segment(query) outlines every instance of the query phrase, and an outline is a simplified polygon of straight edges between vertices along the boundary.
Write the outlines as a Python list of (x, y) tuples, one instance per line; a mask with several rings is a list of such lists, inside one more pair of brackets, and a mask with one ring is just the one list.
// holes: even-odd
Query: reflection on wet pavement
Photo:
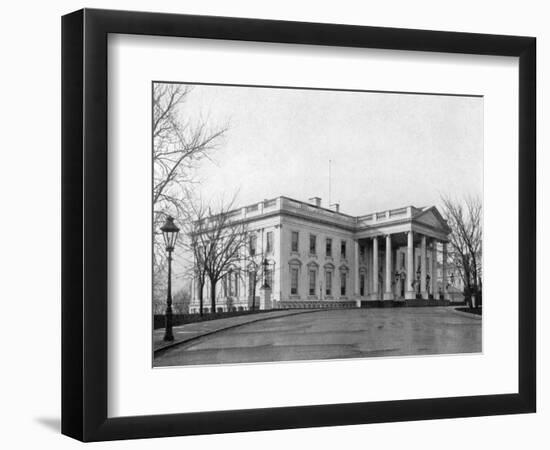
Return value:
[(481, 320), (460, 315), (445, 307), (326, 310), (314, 313), (277, 318), (250, 324), (213, 334), (193, 342), (172, 348), (155, 358), (154, 366), (163, 366), (303, 360), (391, 356), (448, 354), (481, 352)]

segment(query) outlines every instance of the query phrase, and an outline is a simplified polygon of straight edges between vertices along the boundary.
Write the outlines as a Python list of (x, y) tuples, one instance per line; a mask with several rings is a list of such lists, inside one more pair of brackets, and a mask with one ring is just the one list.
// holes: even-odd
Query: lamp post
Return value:
[(261, 288), (260, 305), (260, 309), (272, 309), (271, 293), (272, 295), (272, 287), (271, 285), (273, 281), (272, 276), (267, 277), (273, 273), (269, 271), (269, 266), (273, 264), (274, 267), (274, 261), (272, 264), (267, 258), (263, 258), (262, 263), (261, 261), (263, 276), (263, 283)]
[(174, 223), (174, 218), (168, 215), (163, 226), (160, 228), (163, 234), (166, 250), (168, 254), (168, 273), (167, 296), (166, 304), (167, 304), (165, 315), (165, 334), (163, 340), (166, 341), (173, 341), (174, 339), (172, 328), (173, 320), (171, 286), (171, 271), (172, 253), (174, 249), (177, 236), (180, 230)]
[[(269, 267), (271, 265), (275, 266), (275, 261), (271, 262), (266, 258), (264, 258), (262, 262), (263, 276), (263, 283), (262, 288), (272, 288), (269, 283), (267, 278)], [(272, 280), (269, 280), (270, 281), (272, 282)]]
[(431, 294), (433, 298), (433, 292), (431, 292), (431, 285), (430, 280), (431, 282), (431, 276), (428, 274), (426, 274), (426, 289), (428, 293), (428, 298), (430, 295)]

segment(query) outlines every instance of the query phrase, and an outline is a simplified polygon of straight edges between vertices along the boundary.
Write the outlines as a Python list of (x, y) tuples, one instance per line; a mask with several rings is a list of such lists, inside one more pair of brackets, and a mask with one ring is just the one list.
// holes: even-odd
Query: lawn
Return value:
[(477, 315), (482, 315), (482, 307), (478, 307), (472, 308), (465, 307), (463, 308), (456, 308), (457, 311), (460, 311), (469, 313)]

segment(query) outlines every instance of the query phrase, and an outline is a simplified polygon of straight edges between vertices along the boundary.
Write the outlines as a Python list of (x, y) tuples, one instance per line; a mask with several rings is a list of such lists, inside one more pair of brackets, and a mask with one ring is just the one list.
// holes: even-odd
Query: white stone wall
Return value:
[[(424, 274), (431, 274), (431, 245), (432, 241), (443, 242), (448, 232), (446, 226), (439, 218), (439, 213), (433, 208), (418, 209), (413, 207), (407, 207), (375, 213), (355, 218), (313, 205), (284, 197), (280, 197), (238, 209), (234, 213), (235, 219), (246, 222), (249, 232), (257, 232), (257, 263), (261, 265), (262, 257), (267, 256), (273, 273), (270, 300), (272, 307), (318, 306), (316, 302), (329, 302), (352, 303), (360, 307), (361, 301), (416, 299), (416, 289), (410, 286), (410, 281), (416, 281), (416, 271), (423, 244), (426, 250)], [(226, 298), (222, 282), (217, 287), (217, 307), (223, 310), (251, 308), (253, 303), (249, 293), (248, 269), (244, 261), (240, 266), (239, 295), (231, 298)], [(414, 232), (415, 239), (412, 255), (413, 266), (409, 272), (408, 264), (408, 247), (395, 244), (413, 236), (408, 232)], [(298, 293), (291, 294), (291, 267), (296, 267), (299, 271)], [(332, 265), (332, 295), (326, 296), (326, 265)], [(265, 251), (267, 232), (273, 232), (273, 251), (266, 256)], [(292, 231), (299, 233), (299, 251), (291, 251)], [(312, 268), (316, 273), (314, 294), (309, 291), (309, 272)], [(373, 256), (373, 240), (376, 236), (378, 245), (377, 273)], [(260, 290), (263, 280), (259, 277), (256, 288), (255, 307), (259, 305)], [(407, 274), (406, 279), (396, 282), (395, 272), (403, 268)], [(310, 254), (310, 235), (316, 235), (316, 253)], [(341, 294), (341, 272), (346, 273), (346, 294)], [(392, 251), (389, 269), (386, 258), (386, 244), (390, 242)], [(326, 256), (326, 238), (332, 239), (332, 256)], [(422, 297), (428, 299), (428, 292), (437, 294), (437, 282), (435, 292), (422, 286)], [(208, 283), (205, 292), (205, 307), (210, 308)], [(365, 291), (360, 295), (361, 273), (365, 276)], [(191, 303), (191, 311), (198, 311), (198, 298)], [(346, 242), (346, 257), (341, 256), (341, 242)], [(361, 259), (360, 250), (362, 244), (365, 248), (365, 256)], [(401, 295), (400, 284), (404, 284), (405, 296)], [(402, 265), (400, 255), (405, 255)], [(375, 293), (375, 283), (379, 286)]]
[[(339, 301), (349, 301), (355, 299), (355, 285), (354, 244), (353, 233), (317, 222), (303, 219), (285, 216), (282, 220), (282, 232), (280, 262), (281, 272), (281, 300), (286, 301), (312, 301), (327, 300), (325, 292), (325, 266), (331, 263), (334, 267), (332, 278), (332, 300)], [(298, 295), (291, 295), (291, 263), (298, 261), (300, 270)], [(309, 267), (317, 267), (317, 274), (315, 295), (311, 296), (309, 292)], [(340, 296), (340, 271), (342, 267), (347, 267), (346, 296)], [(291, 251), (291, 236), (293, 231), (297, 231), (299, 235), (299, 248), (297, 253)], [(316, 254), (312, 255), (309, 251), (309, 239), (312, 234), (316, 236)], [(326, 257), (326, 238), (332, 238), (332, 257)], [(341, 241), (346, 241), (346, 259), (341, 258)], [(323, 296), (318, 293), (321, 287)]]

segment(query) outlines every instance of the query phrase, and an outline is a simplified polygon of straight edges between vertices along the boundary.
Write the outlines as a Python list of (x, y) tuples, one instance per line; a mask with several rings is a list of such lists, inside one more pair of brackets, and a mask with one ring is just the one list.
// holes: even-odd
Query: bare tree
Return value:
[(482, 203), (478, 197), (467, 197), (461, 202), (453, 200), (448, 197), (441, 197), (447, 222), (451, 229), (450, 242), (451, 246), (449, 257), (461, 276), (465, 289), (464, 294), (471, 307), (471, 296), (476, 296), (476, 305), (481, 303), (482, 248)]
[(207, 220), (206, 209), (201, 202), (190, 202), (191, 210), (192, 214), (191, 219), (188, 223), (188, 229), (186, 234), (188, 238), (185, 246), (192, 256), (192, 269), (191, 271), (197, 291), (197, 295), (199, 302), (199, 312), (202, 317), (204, 309), (204, 289), (207, 278), (207, 260), (210, 249), (204, 243), (203, 237), (207, 231)]
[(189, 314), (189, 306), (191, 299), (190, 291), (186, 288), (178, 290), (174, 295), (173, 300), (173, 306), (174, 314)]
[(163, 260), (159, 260), (158, 264), (153, 266), (152, 290), (153, 300), (153, 306), (154, 314), (163, 314), (166, 308), (166, 300), (167, 278), (167, 260), (165, 259)]
[(153, 149), (153, 218), (154, 240), (153, 264), (156, 270), (162, 270), (162, 264), (165, 254), (159, 229), (166, 216), (171, 215), (177, 218), (180, 224), (188, 220), (188, 202), (194, 182), (193, 173), (199, 162), (209, 157), (210, 152), (215, 150), (228, 127), (209, 127), (206, 119), (202, 118), (195, 112), (193, 121), (184, 109), (185, 103), (192, 91), (192, 87), (174, 83), (153, 83), (152, 106), (153, 110), (152, 125)]
[(207, 278), (210, 283), (210, 291), (211, 311), (216, 312), (216, 288), (219, 281), (232, 272), (234, 266), (243, 260), (242, 255), (247, 243), (247, 233), (245, 224), (237, 219), (233, 221), (233, 201), (226, 205), (221, 204), (216, 210), (211, 207), (193, 206), (194, 215), (192, 229), (189, 240), (194, 258), (194, 272), (197, 279), (199, 300), (202, 308), (202, 300), (204, 284)]
[[(263, 250), (261, 253), (257, 251), (257, 246), (255, 242), (256, 238), (254, 233), (248, 233), (247, 246), (245, 253), (245, 258), (248, 277), (249, 285), (248, 295), (251, 301), (251, 306), (252, 310), (256, 309), (256, 292), (258, 283), (265, 274), (263, 272)], [(262, 251), (263, 249), (263, 243), (262, 245)]]

